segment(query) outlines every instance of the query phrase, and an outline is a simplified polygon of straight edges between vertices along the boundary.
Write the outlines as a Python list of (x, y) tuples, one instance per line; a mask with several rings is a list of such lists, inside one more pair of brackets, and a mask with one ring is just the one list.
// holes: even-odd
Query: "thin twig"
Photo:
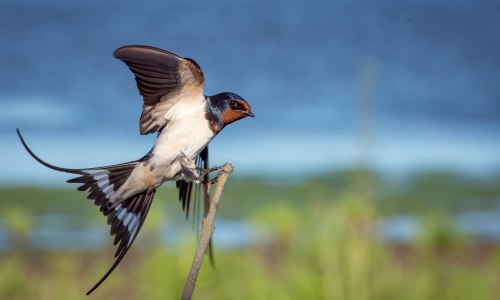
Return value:
[(202, 220), (202, 230), (199, 243), (190, 271), (189, 275), (186, 281), (183, 293), (182, 300), (190, 300), (192, 296), (196, 282), (203, 259), (210, 240), (215, 229), (214, 225), (213, 225), (220, 198), (221, 196), (229, 176), (233, 170), (233, 166), (229, 163), (225, 163), (218, 176), (216, 187), (207, 216)]

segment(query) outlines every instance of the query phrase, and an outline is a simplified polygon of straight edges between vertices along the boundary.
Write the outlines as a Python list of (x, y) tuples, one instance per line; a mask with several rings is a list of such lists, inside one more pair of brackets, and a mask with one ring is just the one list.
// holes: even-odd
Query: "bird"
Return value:
[[(181, 57), (171, 52), (155, 47), (140, 45), (129, 45), (117, 49), (113, 54), (115, 58), (124, 62), (134, 75), (137, 87), (142, 98), (142, 113), (139, 120), (140, 135), (156, 133), (157, 137), (152, 149), (143, 157), (137, 160), (114, 165), (77, 169), (63, 168), (47, 163), (36, 155), (28, 146), (18, 128), (16, 130), (22, 144), (26, 150), (36, 161), (53, 170), (78, 175), (66, 182), (80, 184), (77, 191), (88, 191), (87, 198), (93, 201), (103, 215), (107, 217), (107, 223), (110, 227), (110, 235), (114, 237), (114, 245), (118, 244), (114, 257), (114, 263), (104, 275), (87, 293), (88, 295), (101, 285), (119, 264), (133, 243), (147, 215), (158, 187), (168, 181), (175, 181), (181, 203), (187, 217), (192, 196), (193, 185), (208, 187), (212, 182), (207, 174), (221, 167), (208, 168), (208, 144), (226, 126), (245, 117), (255, 117), (248, 102), (239, 95), (229, 92), (224, 92), (209, 96), (204, 95), (204, 75), (200, 67), (193, 59)], [(208, 209), (209, 197), (208, 189), (204, 189), (205, 215)]]

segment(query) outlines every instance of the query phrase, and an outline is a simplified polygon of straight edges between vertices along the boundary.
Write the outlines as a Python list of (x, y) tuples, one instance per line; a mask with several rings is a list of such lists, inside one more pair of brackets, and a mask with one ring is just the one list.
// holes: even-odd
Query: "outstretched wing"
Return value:
[[(202, 192), (203, 198), (203, 218), (207, 216), (210, 205), (210, 199), (209, 188), (207, 184), (209, 177), (208, 173), (204, 175), (203, 181), (206, 182), (202, 185), (192, 182), (188, 182), (181, 180), (177, 181), (176, 184), (179, 194), (179, 200), (186, 215), (186, 220), (189, 216), (190, 208), (193, 199), (194, 206), (191, 210), (191, 214), (194, 222), (198, 221), (200, 218), (199, 214), (200, 210), (199, 206), (200, 198), (200, 192)], [(209, 169), (208, 152), (208, 144), (200, 153), (196, 160), (197, 167), (205, 169)], [(209, 256), (212, 266), (215, 266), (215, 262), (213, 253), (212, 238), (209, 243)], [(193, 188), (195, 189), (193, 194)]]
[(174, 54), (164, 50), (147, 46), (125, 46), (114, 51), (114, 57), (124, 61), (134, 74), (138, 89), (143, 98), (143, 109), (140, 120), (140, 133), (144, 135), (158, 131), (167, 125), (166, 115), (175, 104), (180, 101), (189, 101), (189, 99), (197, 99), (203, 96), (204, 78), (202, 70), (194, 60), (187, 58), (182, 58)]

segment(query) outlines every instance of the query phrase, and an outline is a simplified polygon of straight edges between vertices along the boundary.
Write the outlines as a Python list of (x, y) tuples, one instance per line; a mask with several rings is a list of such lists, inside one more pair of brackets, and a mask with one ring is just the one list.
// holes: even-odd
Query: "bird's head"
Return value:
[(225, 92), (209, 97), (210, 104), (213, 108), (219, 115), (220, 120), (224, 126), (246, 117), (254, 117), (254, 115), (251, 111), (251, 107), (243, 98), (236, 94), (227, 92)]

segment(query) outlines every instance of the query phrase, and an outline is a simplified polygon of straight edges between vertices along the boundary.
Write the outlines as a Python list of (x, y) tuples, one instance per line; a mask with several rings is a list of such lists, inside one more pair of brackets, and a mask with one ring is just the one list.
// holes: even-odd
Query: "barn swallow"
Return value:
[[(249, 104), (241, 97), (235, 93), (225, 92), (210, 96), (204, 96), (204, 75), (198, 64), (190, 58), (183, 58), (164, 50), (147, 46), (125, 46), (114, 51), (114, 57), (123, 61), (134, 74), (136, 83), (143, 100), (143, 108), (139, 123), (140, 135), (159, 133), (152, 149), (141, 159), (121, 164), (99, 167), (79, 169), (71, 169), (54, 166), (42, 160), (29, 148), (18, 130), (17, 132), (24, 147), (33, 158), (44, 166), (58, 171), (79, 175), (66, 182), (79, 184), (78, 191), (88, 191), (88, 196), (107, 218), (107, 223), (111, 226), (110, 234), (114, 236), (114, 245), (118, 244), (114, 263), (105, 275), (88, 291), (87, 295), (96, 289), (111, 273), (124, 257), (137, 235), (147, 215), (157, 188), (166, 181), (175, 181), (179, 192), (179, 198), (187, 217), (193, 184), (210, 184), (208, 173), (218, 168), (208, 168), (208, 144), (225, 126), (248, 116), (254, 117)], [(205, 188), (205, 213), (208, 209), (209, 197)]]

